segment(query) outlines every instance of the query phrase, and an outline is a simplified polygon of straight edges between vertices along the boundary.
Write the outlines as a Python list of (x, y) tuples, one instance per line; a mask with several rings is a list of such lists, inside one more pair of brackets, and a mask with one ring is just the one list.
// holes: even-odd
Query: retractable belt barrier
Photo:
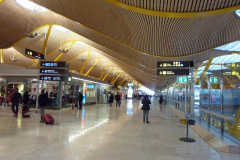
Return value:
[(179, 140), (186, 142), (195, 142), (195, 140), (191, 138), (188, 137), (188, 129), (189, 125), (195, 125), (195, 120), (191, 119), (180, 119), (180, 124), (183, 124), (187, 126), (186, 129), (186, 137), (179, 138)]

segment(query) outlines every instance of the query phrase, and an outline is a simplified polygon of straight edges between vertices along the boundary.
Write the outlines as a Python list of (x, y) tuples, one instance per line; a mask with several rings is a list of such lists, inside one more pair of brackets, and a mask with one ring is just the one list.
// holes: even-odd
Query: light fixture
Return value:
[(66, 53), (70, 50), (66, 49), (63, 49), (59, 48), (58, 51), (61, 53)]
[(83, 46), (87, 46), (89, 45), (83, 42), (77, 41), (76, 44)]
[(34, 38), (39, 34), (36, 32), (34, 33), (28, 33), (30, 34), (26, 33), (24, 34), (25, 36), (30, 38)]
[(20, 55), (17, 59), (15, 56), (15, 52), (12, 57), (10, 54), (11, 61), (12, 60), (14, 62), (16, 62), (20, 60)]
[(18, 4), (24, 8), (25, 8), (34, 12), (45, 12), (49, 11), (47, 8), (40, 6), (28, 0), (15, 0)]

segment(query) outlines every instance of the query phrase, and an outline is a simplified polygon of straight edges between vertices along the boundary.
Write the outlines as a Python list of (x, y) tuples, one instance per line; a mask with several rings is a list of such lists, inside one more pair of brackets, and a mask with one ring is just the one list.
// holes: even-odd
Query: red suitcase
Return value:
[(43, 119), (46, 125), (49, 124), (53, 124), (54, 122), (54, 121), (53, 117), (49, 114), (44, 114), (43, 117)]

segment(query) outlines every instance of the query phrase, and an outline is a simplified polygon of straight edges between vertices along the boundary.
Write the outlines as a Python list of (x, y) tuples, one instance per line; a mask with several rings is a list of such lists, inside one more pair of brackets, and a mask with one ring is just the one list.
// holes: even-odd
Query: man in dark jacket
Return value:
[(81, 92), (79, 92), (79, 109), (82, 109), (82, 104), (83, 96)]
[(47, 107), (48, 98), (46, 94), (45, 95), (44, 90), (42, 90), (41, 93), (41, 95), (39, 95), (38, 104), (39, 102), (40, 112), (41, 113), (40, 117), (41, 115), (40, 119), (41, 119), (40, 123), (44, 123), (43, 117), (45, 108), (46, 105)]
[(142, 104), (143, 116), (143, 120), (144, 124), (146, 119), (146, 123), (150, 123), (148, 118), (150, 107), (151, 102), (150, 101), (148, 97), (148, 95), (145, 95), (143, 100), (142, 101), (143, 106)]
[(119, 108), (121, 104), (120, 100), (120, 96), (118, 92), (115, 96), (116, 103), (116, 107), (119, 106)]
[[(18, 117), (16, 116), (18, 116), (18, 112), (19, 104), (20, 99), (22, 99), (22, 97), (20, 93), (18, 92), (18, 88), (16, 88), (15, 91), (15, 93), (13, 93), (12, 102), (12, 110), (14, 114), (14, 116)], [(16, 109), (15, 111), (15, 107), (16, 105)]]

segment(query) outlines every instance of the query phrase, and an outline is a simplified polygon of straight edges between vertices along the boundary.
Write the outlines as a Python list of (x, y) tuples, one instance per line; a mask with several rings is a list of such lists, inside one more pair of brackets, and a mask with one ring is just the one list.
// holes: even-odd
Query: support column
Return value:
[[(211, 88), (210, 81), (210, 75), (207, 76), (208, 90), (208, 111), (210, 111), (210, 95), (211, 97), (210, 92), (210, 86)], [(208, 113), (208, 127), (210, 127), (210, 113)]]
[[(224, 84), (223, 77), (223, 72), (221, 69), (220, 78), (221, 85), (220, 83), (221, 87), (220, 85), (221, 89), (221, 113), (223, 116), (224, 112), (224, 108), (223, 103), (224, 103), (223, 96), (223, 88)], [(224, 130), (224, 118), (221, 118), (221, 133), (223, 136)]]
[(0, 63), (4, 63), (3, 50), (4, 49), (0, 49)]
[(58, 110), (61, 110), (62, 106), (62, 91), (63, 81), (60, 81), (59, 84), (59, 88), (57, 98), (57, 103), (56, 101), (57, 105)]
[(191, 99), (191, 103), (190, 101), (191, 105), (191, 116), (192, 118), (195, 117), (194, 112), (194, 106), (195, 102), (193, 101), (195, 101), (194, 96), (194, 87), (195, 83), (194, 74), (194, 69), (192, 69), (191, 84), (190, 85)]
[(187, 84), (185, 82), (185, 117), (187, 117), (187, 97), (186, 99), (187, 93)]
[(5, 96), (5, 101), (4, 106), (8, 106), (6, 105), (7, 103), (8, 90), (8, 81), (6, 81), (6, 85)]
[(202, 78), (201, 77), (203, 76), (200, 76), (199, 83), (199, 120), (201, 123), (201, 118), (202, 114), (201, 114), (202, 100)]

